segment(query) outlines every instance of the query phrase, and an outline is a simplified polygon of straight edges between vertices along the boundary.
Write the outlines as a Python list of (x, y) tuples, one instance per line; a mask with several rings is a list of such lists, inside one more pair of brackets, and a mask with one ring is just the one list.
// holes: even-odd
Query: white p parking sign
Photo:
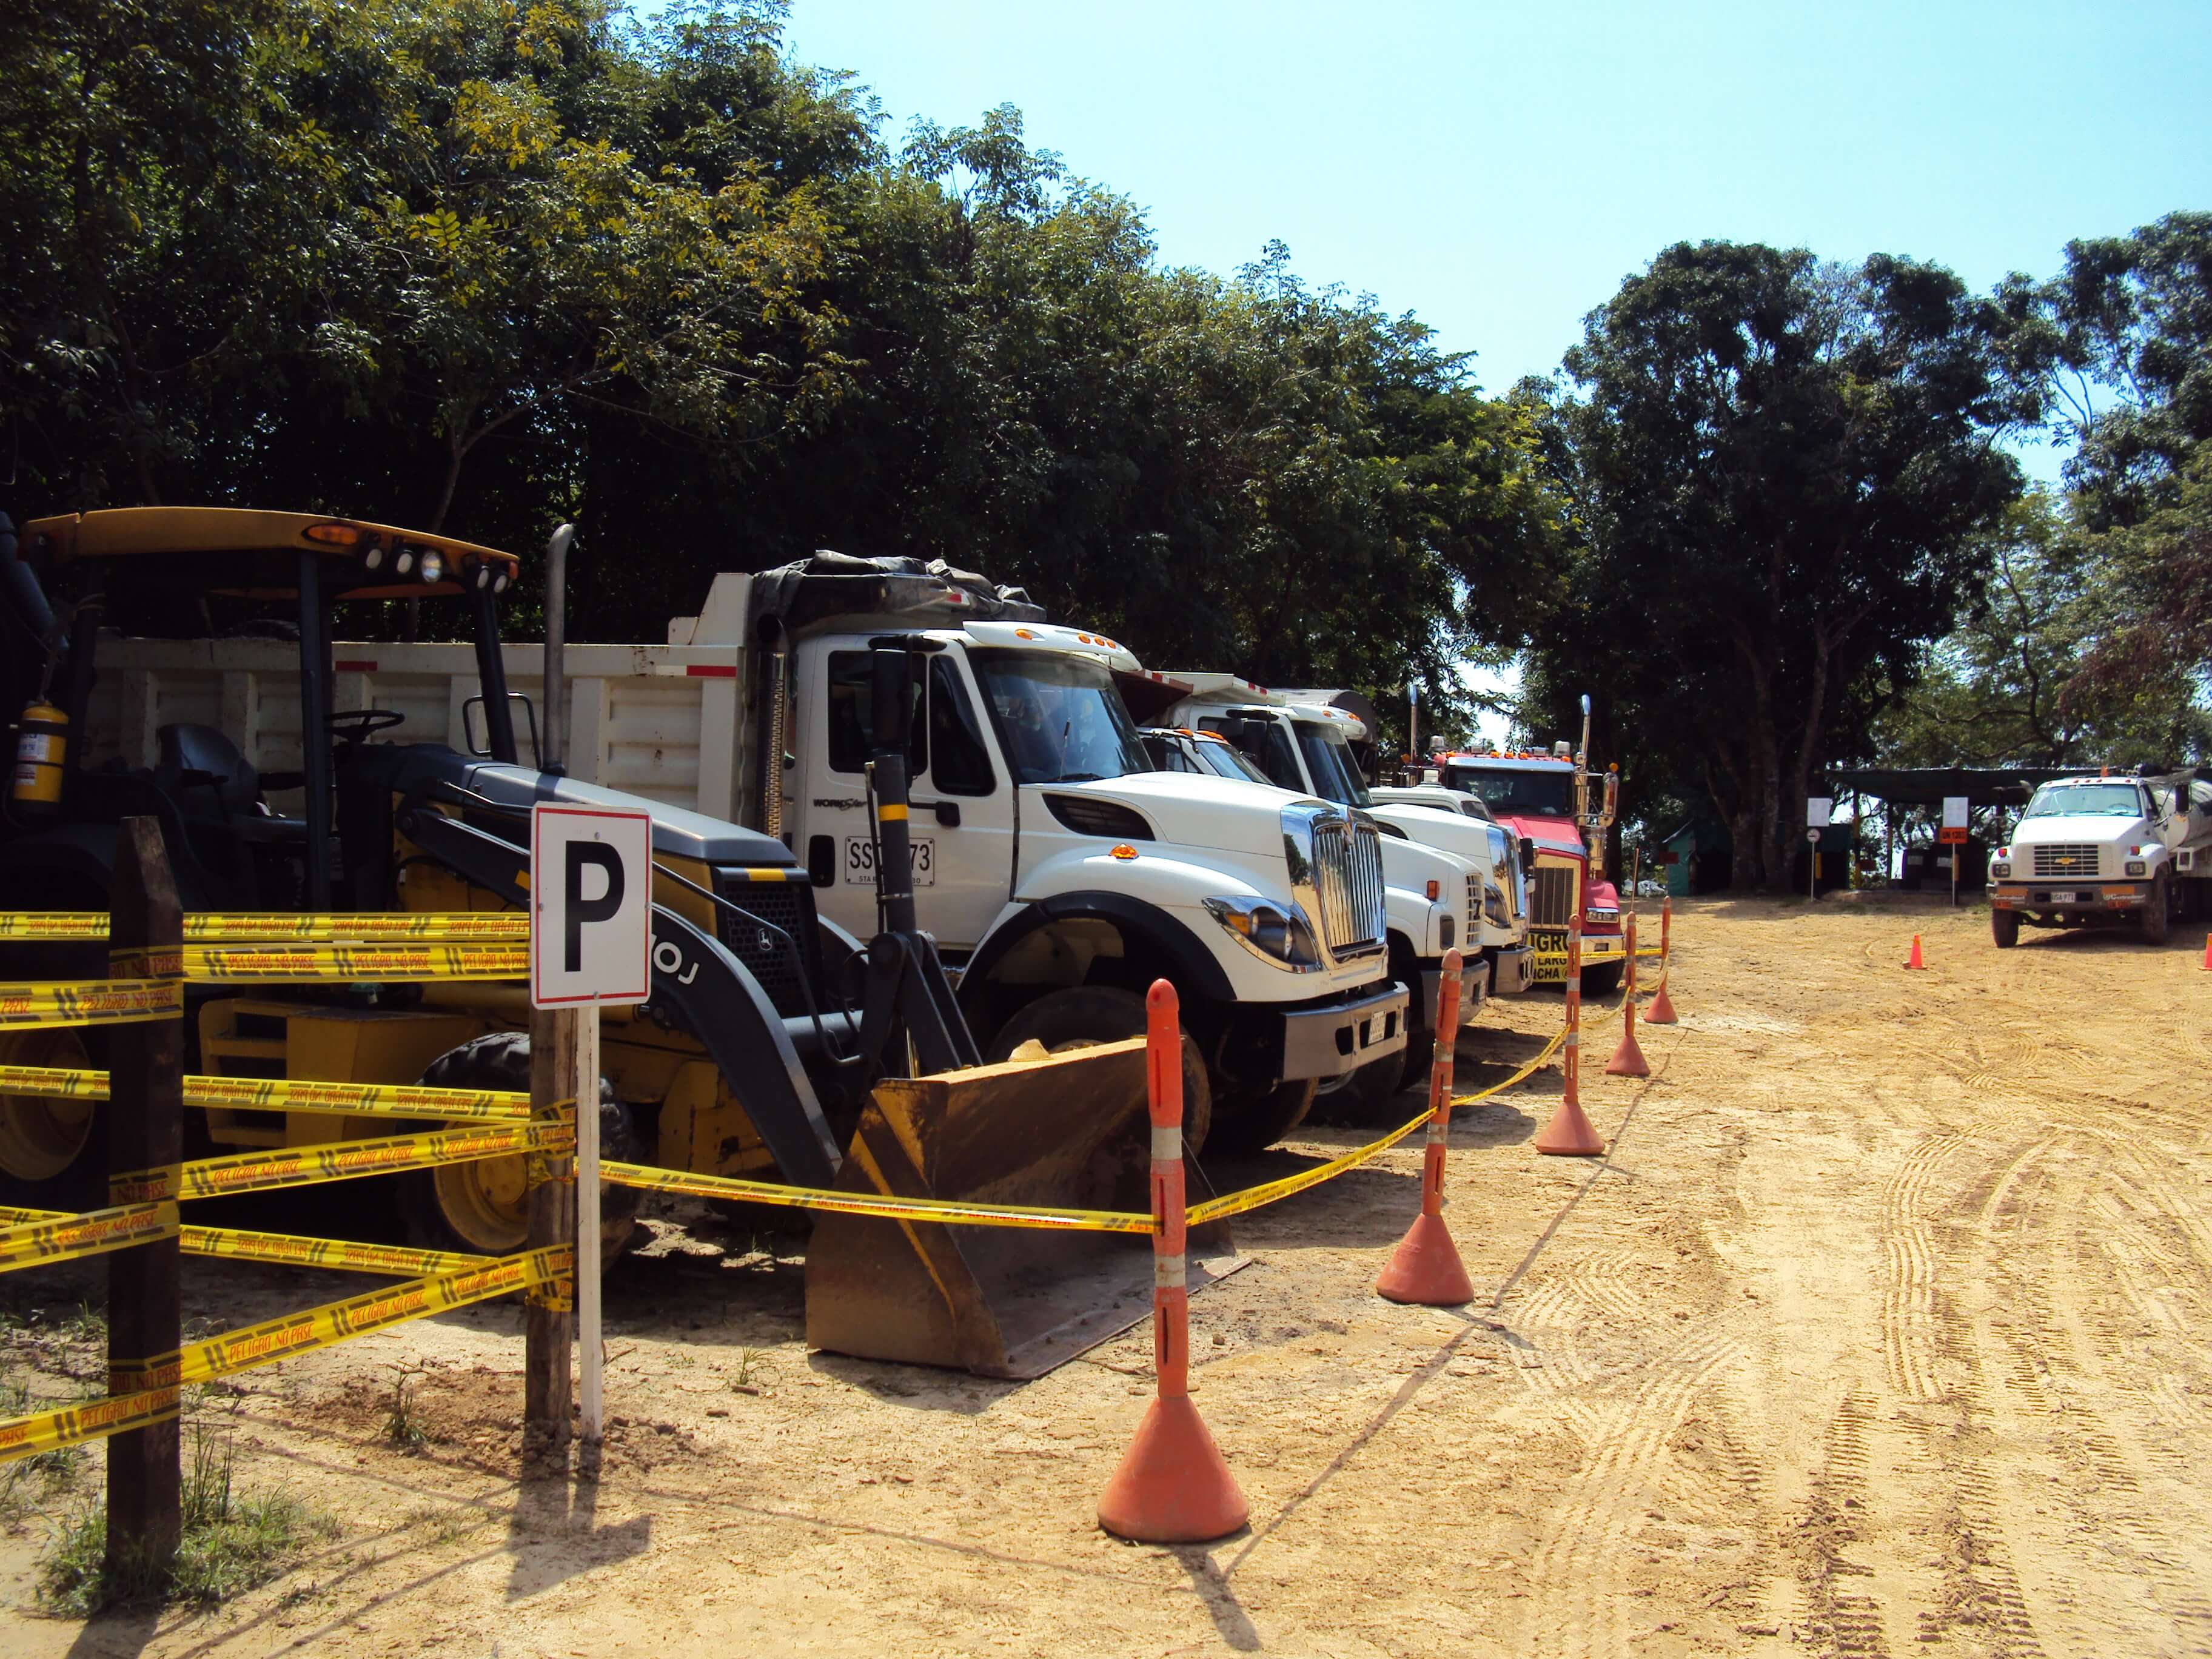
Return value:
[(652, 860), (650, 815), (645, 811), (538, 803), (532, 807), (531, 881), (533, 918), (531, 938), (532, 1006), (540, 1008), (640, 1003), (650, 998)]

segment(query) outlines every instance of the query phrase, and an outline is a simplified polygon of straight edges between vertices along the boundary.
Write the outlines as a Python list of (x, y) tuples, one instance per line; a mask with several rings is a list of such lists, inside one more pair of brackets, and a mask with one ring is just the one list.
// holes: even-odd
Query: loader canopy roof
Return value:
[(473, 586), (503, 591), (520, 572), (516, 556), (447, 537), (333, 516), (233, 508), (164, 507), (111, 509), (33, 520), (21, 533), (27, 551), (59, 565), (106, 560), (147, 559), (137, 578), (189, 591), (267, 600), (295, 597), (300, 553), (323, 554), (332, 599), (407, 599), (462, 593)]

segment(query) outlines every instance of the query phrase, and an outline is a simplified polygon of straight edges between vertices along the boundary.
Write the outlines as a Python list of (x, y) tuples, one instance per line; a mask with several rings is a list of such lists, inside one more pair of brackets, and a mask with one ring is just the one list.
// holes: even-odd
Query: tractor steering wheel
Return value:
[(334, 740), (349, 750), (365, 743), (374, 733), (389, 730), (404, 722), (406, 715), (397, 710), (370, 708), (331, 713), (325, 720), (325, 728)]

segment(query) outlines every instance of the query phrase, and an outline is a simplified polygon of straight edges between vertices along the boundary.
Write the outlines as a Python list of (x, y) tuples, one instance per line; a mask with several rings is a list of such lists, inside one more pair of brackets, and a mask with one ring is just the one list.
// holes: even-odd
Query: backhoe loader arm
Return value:
[[(751, 972), (719, 942), (665, 906), (653, 906), (652, 1005), (669, 1013), (702, 1042), (788, 1182), (809, 1186), (830, 1186), (842, 1165), (842, 1153), (783, 1020)], [(461, 877), (520, 908), (529, 908), (527, 849), (423, 805), (410, 804), (399, 810), (397, 828), (426, 854)]]

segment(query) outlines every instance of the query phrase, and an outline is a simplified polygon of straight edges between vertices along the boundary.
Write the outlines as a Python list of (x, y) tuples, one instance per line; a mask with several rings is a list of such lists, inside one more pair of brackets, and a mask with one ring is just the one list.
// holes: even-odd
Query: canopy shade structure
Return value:
[(1940, 807), (1947, 798), (1965, 797), (1972, 808), (2023, 805), (2038, 785), (2053, 780), (2080, 775), (2096, 768), (2078, 766), (2063, 768), (2013, 766), (1983, 768), (1859, 769), (1839, 770), (1829, 775), (1834, 794), (1854, 793), (1874, 797), (1893, 805)]

